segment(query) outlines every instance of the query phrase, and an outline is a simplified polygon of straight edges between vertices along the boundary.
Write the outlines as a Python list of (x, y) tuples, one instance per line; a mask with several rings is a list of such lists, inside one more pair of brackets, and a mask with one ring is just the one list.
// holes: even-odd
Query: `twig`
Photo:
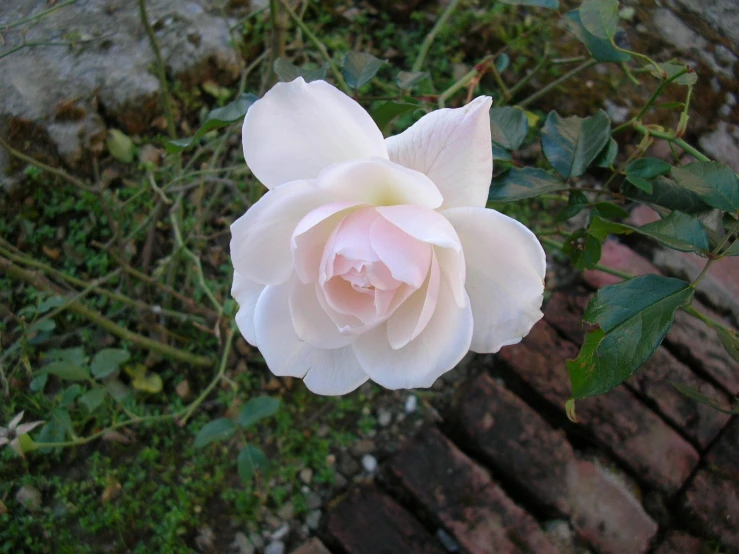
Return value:
[(63, 170), (50, 166), (22, 153), (9, 145), (4, 139), (0, 137), (0, 145), (7, 150), (10, 155), (39, 168), (47, 172), (62, 178), (81, 190), (91, 193), (97, 194), (98, 190), (79, 179), (69, 174)]
[(522, 101), (517, 103), (517, 106), (524, 107), (532, 103), (548, 93), (553, 89), (557, 87), (579, 73), (599, 63), (597, 60), (591, 59), (579, 65), (567, 73), (546, 85)]
[[(83, 305), (79, 302), (73, 302), (68, 306), (68, 310), (77, 314), (94, 323), (121, 339), (132, 342), (140, 346), (168, 357), (200, 367), (210, 367), (214, 364), (211, 359), (178, 349), (133, 332), (117, 324), (100, 313)], [(41, 291), (56, 293), (60, 292), (57, 288), (37, 274), (21, 268), (5, 257), (0, 256), (0, 269), (12, 278), (23, 281)]]
[(159, 81), (162, 88), (162, 102), (170, 138), (176, 139), (177, 135), (173, 109), (171, 103), (171, 99), (169, 86), (166, 74), (165, 66), (153, 28), (151, 26), (146, 9), (146, 0), (139, 0), (139, 4), (141, 19), (149, 39), (156, 61), (155, 65)]
[(447, 6), (442, 14), (439, 18), (434, 26), (425, 38), (419, 50), (419, 53), (412, 67), (411, 71), (416, 72), (420, 71), (424, 63), (430, 49), (437, 35), (446, 23), (459, 4), (461, 0), (452, 0)]
[(285, 10), (298, 27), (304, 32), (309, 39), (319, 51), (329, 66), (333, 75), (340, 87), (346, 94), (351, 95), (353, 91), (346, 82), (341, 72), (329, 54), (325, 46), (299, 17), (290, 6), (287, 0), (279, 0)]
[(192, 402), (185, 411), (181, 418), (178, 418), (179, 425), (184, 426), (194, 411), (207, 397), (223, 376), (225, 372), (235, 334), (235, 327), (232, 325), (227, 335), (220, 362), (218, 371), (216, 375), (199, 397)]
[(276, 75), (274, 72), (274, 62), (279, 58), (285, 57), (285, 53), (287, 29), (286, 13), (280, 9), (280, 0), (270, 0), (271, 41), (270, 58), (270, 62), (266, 72), (270, 76), (269, 80), (271, 85)]
[(10, 29), (24, 24), (28, 22), (39, 20), (48, 15), (62, 8), (76, 3), (78, 0), (68, 0), (61, 3), (39, 13), (19, 20), (11, 24), (4, 26), (4, 29)]

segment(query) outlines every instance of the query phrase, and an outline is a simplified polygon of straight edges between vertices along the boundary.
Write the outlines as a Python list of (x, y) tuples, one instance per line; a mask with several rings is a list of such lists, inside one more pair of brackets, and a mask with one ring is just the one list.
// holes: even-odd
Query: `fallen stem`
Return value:
[(420, 47), (418, 56), (416, 58), (411, 70), (413, 72), (419, 72), (423, 65), (430, 49), (437, 35), (446, 23), (459, 4), (461, 0), (452, 0), (446, 7), (432, 29), (426, 36)]
[(582, 72), (599, 63), (597, 60), (592, 59), (583, 63), (572, 69), (572, 70), (546, 85), (522, 101), (517, 103), (517, 106), (524, 107), (532, 103), (548, 93), (574, 76)]
[[(212, 359), (190, 353), (133, 332), (121, 326), (94, 310), (85, 306), (79, 302), (73, 302), (68, 306), (68, 310), (79, 315), (96, 324), (120, 339), (132, 342), (142, 347), (177, 360), (200, 367), (211, 367), (213, 363)], [(23, 281), (32, 286), (38, 290), (58, 294), (63, 292), (39, 275), (15, 265), (12, 261), (0, 255), (0, 269), (12, 278)]]

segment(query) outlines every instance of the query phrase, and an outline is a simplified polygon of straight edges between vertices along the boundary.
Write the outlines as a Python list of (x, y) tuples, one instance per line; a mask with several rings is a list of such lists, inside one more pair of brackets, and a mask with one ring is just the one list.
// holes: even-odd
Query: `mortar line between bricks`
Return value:
[[(559, 518), (566, 520), (571, 523), (570, 516), (559, 512), (552, 508), (537, 504), (537, 500), (529, 495), (520, 487), (515, 484), (515, 479), (509, 478), (505, 471), (484, 459), (476, 448), (470, 444), (471, 439), (457, 432), (452, 433), (450, 419), (444, 418), (444, 424), (437, 427), (442, 434), (464, 454), (476, 464), (485, 470), (492, 481), (503, 490), (512, 501), (528, 513), (539, 523), (546, 520)], [(511, 391), (533, 410), (542, 415), (539, 411), (515, 393)], [(470, 381), (474, 379), (479, 375), (470, 376)], [(558, 430), (559, 428), (552, 426)]]
[[(599, 450), (623, 472), (637, 483), (643, 491), (657, 491), (669, 498), (676, 498), (678, 493), (682, 488), (671, 495), (657, 489), (644, 480), (643, 476), (627, 466), (609, 446), (600, 440), (590, 431), (585, 431), (582, 437), (574, 437), (588, 443), (593, 447)], [(529, 398), (536, 398), (538, 403), (545, 405), (550, 413), (556, 413), (557, 406), (553, 404), (522, 379), (518, 378), (518, 386), (526, 390)], [(572, 442), (573, 434), (578, 425), (563, 421), (561, 425), (557, 424), (553, 425), (555, 429), (563, 431), (576, 453), (582, 449)], [(637, 402), (641, 403), (671, 429), (674, 431), (673, 427), (666, 422), (659, 412), (655, 412), (629, 389), (627, 389)], [(549, 421), (551, 421), (540, 408), (535, 408), (527, 398), (513, 391), (520, 398), (540, 415)], [(510, 367), (505, 361), (499, 360), (500, 365), (505, 367), (507, 375), (516, 376), (515, 368)], [(702, 452), (698, 451), (699, 457)], [(573, 344), (570, 340), (564, 339)]]

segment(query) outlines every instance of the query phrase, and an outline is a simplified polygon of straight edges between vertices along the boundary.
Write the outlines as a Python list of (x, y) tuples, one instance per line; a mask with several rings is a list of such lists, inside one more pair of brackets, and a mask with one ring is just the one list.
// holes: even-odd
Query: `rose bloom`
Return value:
[(235, 272), (232, 293), (240, 307), (235, 320), (245, 339), (259, 349), (274, 375), (301, 378), (312, 392), (327, 395), (347, 394), (370, 379), (389, 389), (430, 387), (439, 376), (453, 368), (469, 350), (488, 354), (520, 341), (541, 317), (546, 262), (543, 250), (533, 233), (515, 220), (485, 207), (493, 168), (488, 97), (480, 97), (460, 109), (441, 109), (427, 114), (405, 132), (386, 139), (366, 111), (358, 103), (323, 80), (307, 83), (300, 77), (291, 83), (278, 83), (249, 109), (243, 125), (244, 155), (250, 170), (270, 190), (232, 225), (231, 254)]

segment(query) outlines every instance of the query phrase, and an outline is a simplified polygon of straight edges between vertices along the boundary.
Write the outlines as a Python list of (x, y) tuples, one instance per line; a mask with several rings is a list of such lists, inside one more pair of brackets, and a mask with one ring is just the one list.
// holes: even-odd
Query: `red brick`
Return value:
[(644, 511), (642, 506), (625, 486), (612, 476), (608, 476), (599, 466), (587, 461), (578, 461), (569, 474), (569, 497), (572, 507), (571, 521), (580, 539), (591, 545), (602, 554), (617, 554), (643, 552), (647, 550), (658, 529), (657, 525)]
[[(658, 269), (648, 260), (638, 254), (628, 247), (614, 240), (609, 240), (603, 243), (600, 264), (615, 269), (634, 275), (641, 275), (653, 273), (660, 273)], [(624, 279), (596, 270), (584, 271), (583, 277), (586, 283), (595, 288), (601, 288), (621, 281)]]
[(292, 554), (331, 554), (330, 552), (323, 544), (318, 538), (313, 538), (292, 552)]
[[(640, 401), (626, 387), (617, 387), (604, 395), (578, 400), (576, 408), (580, 423), (576, 430), (587, 434), (607, 449), (636, 476), (650, 486), (671, 494), (676, 492), (688, 478), (700, 459), (697, 451), (674, 430)], [(505, 347), (498, 356), (513, 373), (545, 400), (564, 415), (564, 404), (571, 394), (571, 389), (565, 363), (567, 359), (576, 358), (579, 349), (573, 344), (561, 338), (553, 328), (545, 322), (539, 322), (521, 344)]]
[[(683, 359), (692, 366), (710, 376), (733, 395), (739, 395), (739, 364), (728, 354), (713, 330), (707, 327), (704, 323), (684, 312), (677, 311), (675, 321), (664, 342)], [(695, 301), (694, 307), (712, 317), (720, 320), (720, 316)]]
[[(671, 382), (692, 386), (708, 396), (724, 404), (729, 403), (729, 397), (705, 380), (697, 376), (689, 367), (682, 363), (663, 347), (658, 347), (652, 358), (627, 381), (626, 385), (639, 396), (654, 404), (659, 412), (695, 444), (704, 450), (728, 422), (729, 416), (685, 396), (672, 386)], [(582, 315), (591, 296), (583, 291), (577, 290), (568, 294), (560, 292), (554, 294), (545, 307), (545, 319), (563, 335), (577, 344), (581, 344), (584, 337), (584, 331), (581, 326)]]
[(461, 433), (482, 456), (510, 484), (523, 491), (531, 501), (560, 515), (569, 516), (579, 537), (601, 553), (638, 553), (646, 551), (657, 530), (657, 525), (646, 513), (630, 491), (592, 463), (578, 460), (566, 439), (529, 406), (505, 388), (486, 375), (481, 375), (466, 387), (457, 407), (458, 426)]
[(327, 519), (327, 534), (348, 554), (444, 554), (444, 550), (414, 517), (388, 496), (372, 485), (367, 485), (348, 493), (330, 512)]
[(686, 490), (681, 504), (683, 516), (691, 531), (707, 538), (720, 540), (730, 552), (739, 552), (739, 420), (735, 419), (729, 426), (705, 457), (705, 466), (697, 474)]
[(702, 540), (680, 531), (671, 531), (653, 554), (712, 554), (716, 551), (711, 548)]
[(517, 553), (544, 554), (557, 554), (557, 550), (551, 543), (532, 516), (516, 505), (490, 477), (486, 470), (477, 465), (435, 428), (425, 428), (388, 463), (385, 468), (389, 480), (402, 488), (432, 517), (452, 533), (465, 551), (471, 554), (487, 554), (491, 552), (491, 545), (495, 545), (495, 552), (500, 554)]

